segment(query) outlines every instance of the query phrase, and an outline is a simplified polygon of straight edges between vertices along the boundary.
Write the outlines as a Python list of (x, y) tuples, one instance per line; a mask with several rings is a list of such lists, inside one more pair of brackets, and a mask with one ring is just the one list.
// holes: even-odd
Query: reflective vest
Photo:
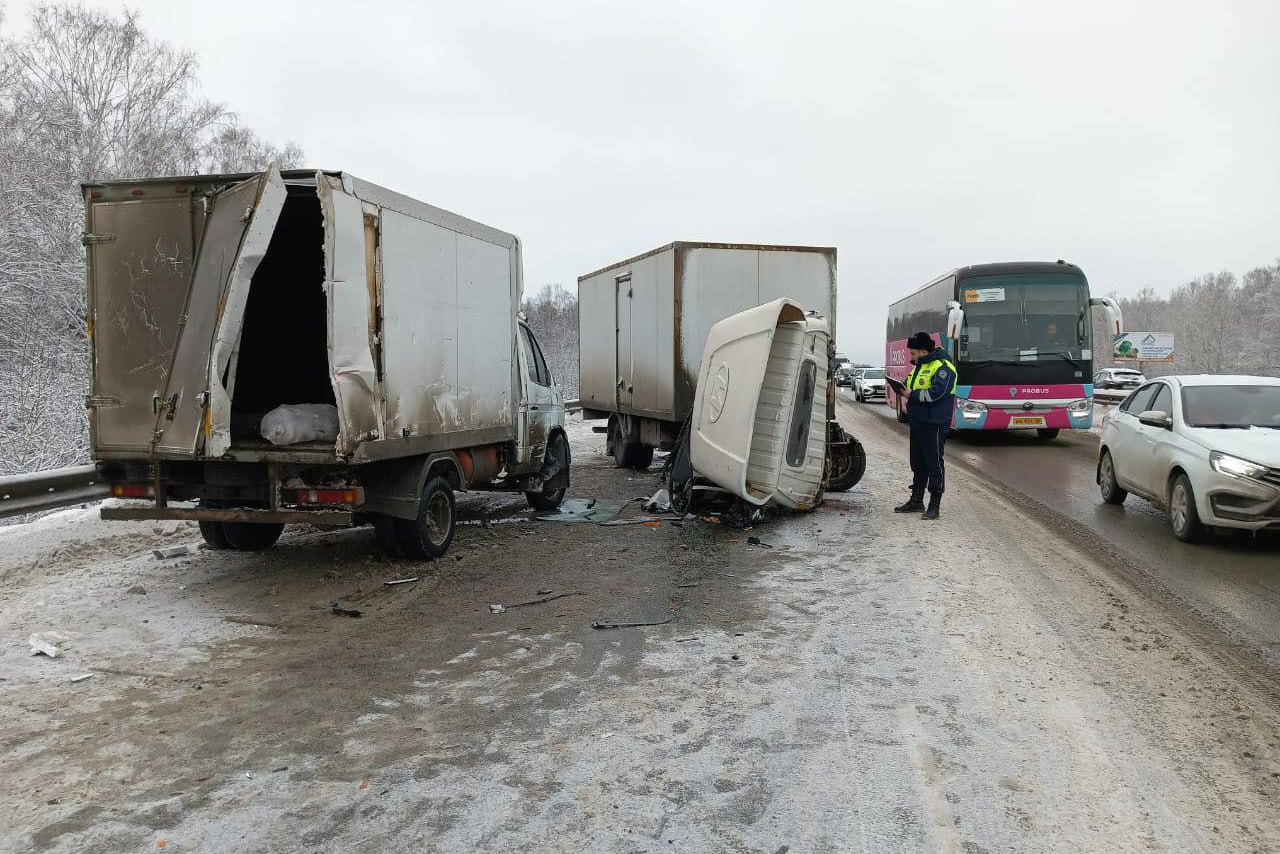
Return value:
[(958, 381), (958, 373), (953, 363), (946, 358), (932, 360), (921, 365), (915, 366), (908, 378), (906, 385), (907, 391), (927, 390), (931, 387), (933, 376), (941, 366), (945, 366), (950, 369), (953, 379), (952, 386), (949, 393), (953, 395), (957, 393)]

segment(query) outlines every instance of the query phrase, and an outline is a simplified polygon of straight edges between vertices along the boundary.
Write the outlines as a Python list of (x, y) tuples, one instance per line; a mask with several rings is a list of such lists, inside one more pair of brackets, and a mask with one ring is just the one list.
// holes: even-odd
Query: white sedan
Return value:
[(1166, 377), (1144, 384), (1106, 417), (1101, 434), (1097, 479), (1104, 502), (1120, 505), (1131, 491), (1168, 511), (1173, 534), (1187, 543), (1200, 539), (1208, 526), (1256, 531), (1280, 529), (1280, 377), (1199, 375)]

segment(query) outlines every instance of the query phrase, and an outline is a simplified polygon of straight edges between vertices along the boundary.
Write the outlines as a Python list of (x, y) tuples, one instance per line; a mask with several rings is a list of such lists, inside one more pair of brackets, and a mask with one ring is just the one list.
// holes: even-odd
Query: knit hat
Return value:
[(935, 349), (936, 345), (933, 339), (928, 333), (922, 332), (918, 332), (911, 336), (907, 343), (907, 348), (911, 350), (916, 350), (931, 351)]

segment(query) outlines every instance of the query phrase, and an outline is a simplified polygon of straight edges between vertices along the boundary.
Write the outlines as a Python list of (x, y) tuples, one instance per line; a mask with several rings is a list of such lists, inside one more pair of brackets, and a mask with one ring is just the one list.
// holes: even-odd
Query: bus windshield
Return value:
[(966, 361), (1038, 361), (1043, 358), (1091, 359), (1091, 331), (1088, 288), (1084, 279), (1074, 275), (1041, 274), (1037, 275), (980, 277), (963, 280), (960, 286), (960, 299), (965, 312), (965, 323), (959, 343), (959, 357)]

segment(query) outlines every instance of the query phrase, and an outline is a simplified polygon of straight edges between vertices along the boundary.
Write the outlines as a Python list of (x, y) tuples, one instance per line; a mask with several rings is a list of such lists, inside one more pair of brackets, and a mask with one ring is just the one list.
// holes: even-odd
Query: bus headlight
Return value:
[(980, 401), (968, 400), (959, 401), (958, 408), (963, 417), (970, 420), (977, 420), (986, 414), (987, 410), (987, 406)]
[(1088, 399), (1080, 399), (1069, 402), (1066, 407), (1068, 412), (1078, 416), (1092, 412), (1092, 402)]

